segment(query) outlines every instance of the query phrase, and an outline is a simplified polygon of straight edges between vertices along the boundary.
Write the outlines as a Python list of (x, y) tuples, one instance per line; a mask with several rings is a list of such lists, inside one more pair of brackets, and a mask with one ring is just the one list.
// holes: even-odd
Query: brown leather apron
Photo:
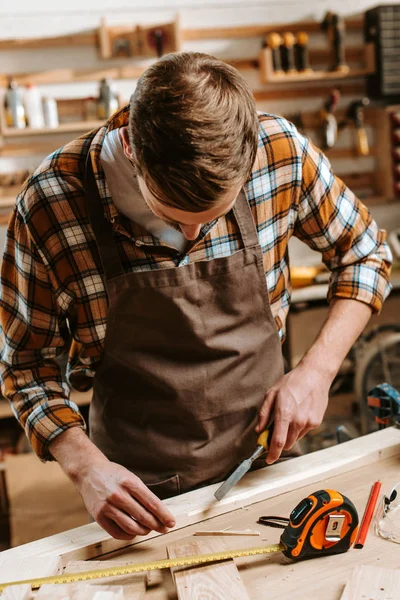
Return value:
[(283, 374), (281, 345), (269, 303), (261, 249), (249, 205), (243, 190), (232, 209), (245, 247), (228, 257), (192, 263), (181, 267), (126, 273), (122, 267), (111, 224), (105, 217), (89, 159), (87, 170), (87, 203), (89, 215), (101, 258), (109, 304), (104, 352), (94, 379), (94, 391), (90, 409), (89, 426), (91, 439), (109, 459), (126, 467), (143, 480), (150, 489), (162, 499), (211, 483), (221, 481), (234, 466), (254, 450), (257, 438), (254, 428), (265, 393)]

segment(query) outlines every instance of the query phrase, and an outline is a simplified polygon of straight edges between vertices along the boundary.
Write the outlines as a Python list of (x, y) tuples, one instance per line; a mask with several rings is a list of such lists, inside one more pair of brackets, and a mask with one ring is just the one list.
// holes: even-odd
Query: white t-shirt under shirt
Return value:
[(187, 241), (183, 234), (175, 229), (153, 214), (147, 205), (136, 184), (133, 166), (124, 153), (122, 143), (117, 129), (111, 131), (106, 135), (100, 156), (105, 175), (112, 199), (118, 210), (132, 221), (136, 223), (163, 242), (178, 249), (182, 253), (186, 247)]

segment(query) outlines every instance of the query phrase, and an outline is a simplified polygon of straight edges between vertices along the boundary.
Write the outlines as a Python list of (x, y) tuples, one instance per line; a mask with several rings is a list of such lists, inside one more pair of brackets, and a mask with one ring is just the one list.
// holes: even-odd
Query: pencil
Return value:
[(376, 481), (373, 485), (369, 497), (358, 533), (355, 543), (354, 547), (358, 549), (362, 549), (365, 543), (366, 538), (368, 533), (370, 524), (375, 510), (376, 505), (382, 485), (380, 481)]

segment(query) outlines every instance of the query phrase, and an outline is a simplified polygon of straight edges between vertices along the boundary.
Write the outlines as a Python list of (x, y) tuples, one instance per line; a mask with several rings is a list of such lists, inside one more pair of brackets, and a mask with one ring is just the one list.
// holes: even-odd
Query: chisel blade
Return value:
[(219, 501), (223, 498), (242, 477), (248, 472), (251, 467), (253, 461), (250, 458), (243, 461), (228, 478), (216, 491), (214, 494), (215, 498)]

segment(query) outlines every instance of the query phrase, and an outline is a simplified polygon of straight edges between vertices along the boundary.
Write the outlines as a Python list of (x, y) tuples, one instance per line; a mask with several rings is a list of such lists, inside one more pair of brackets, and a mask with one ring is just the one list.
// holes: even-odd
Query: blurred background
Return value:
[[(301, 0), (148, 0), (144, 3), (114, 0), (70, 0), (66, 3), (16, 0), (0, 3), (0, 243), (3, 248), (8, 218), (22, 183), (47, 155), (81, 134), (98, 127), (119, 107), (128, 102), (140, 74), (159, 56), (172, 51), (185, 50), (207, 52), (235, 66), (250, 82), (259, 110), (285, 116), (327, 153), (334, 170), (368, 207), (380, 226), (386, 229), (394, 256), (393, 291), (380, 315), (374, 318), (346, 359), (331, 391), (332, 398), (324, 424), (305, 438), (301, 447), (305, 453), (361, 435), (379, 427), (367, 405), (368, 390), (385, 381), (400, 390), (400, 274), (398, 268), (400, 257), (400, 3), (387, 1), (382, 7), (368, 0)], [(87, 514), (77, 493), (56, 464), (43, 464), (32, 454), (7, 402), (0, 399), (0, 548), (19, 544), (88, 522)], [(326, 293), (328, 277), (318, 255), (294, 239), (290, 245), (293, 303), (284, 350), (287, 363), (294, 367), (314, 339), (327, 315)], [(72, 394), (86, 416), (90, 394)]]

